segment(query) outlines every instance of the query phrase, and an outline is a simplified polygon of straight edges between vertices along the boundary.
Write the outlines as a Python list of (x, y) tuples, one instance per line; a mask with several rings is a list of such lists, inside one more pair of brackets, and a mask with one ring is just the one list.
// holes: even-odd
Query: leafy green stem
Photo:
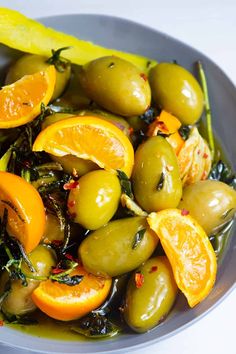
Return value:
[(211, 152), (212, 158), (213, 161), (214, 159), (215, 150), (214, 137), (212, 127), (212, 119), (211, 110), (208, 92), (207, 81), (205, 73), (201, 62), (199, 61), (197, 61), (197, 66), (199, 74), (199, 76), (203, 92), (205, 104), (206, 121), (207, 123), (208, 140)]

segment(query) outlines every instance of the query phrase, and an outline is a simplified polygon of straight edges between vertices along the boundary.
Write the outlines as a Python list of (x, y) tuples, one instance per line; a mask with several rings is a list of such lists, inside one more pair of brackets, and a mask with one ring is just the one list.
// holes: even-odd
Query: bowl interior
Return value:
[[(76, 36), (82, 39), (89, 40), (102, 45), (108, 47), (140, 54), (161, 61), (170, 61), (174, 60), (194, 73), (194, 63), (200, 59), (204, 65), (208, 80), (208, 85), (211, 102), (214, 128), (225, 152), (232, 165), (236, 169), (236, 161), (232, 161), (236, 153), (236, 145), (234, 141), (236, 134), (236, 123), (235, 119), (236, 105), (236, 89), (220, 68), (200, 52), (164, 34), (146, 27), (127, 20), (107, 16), (95, 15), (66, 15), (40, 19), (43, 24)], [(193, 309), (189, 308), (183, 296), (179, 296), (175, 307), (171, 314), (161, 325), (147, 333), (141, 335), (133, 334), (125, 334), (109, 340), (103, 341), (68, 342), (37, 338), (5, 327), (1, 328), (0, 341), (13, 346), (48, 353), (105, 353), (111, 351), (119, 351), (141, 347), (163, 339), (191, 324), (205, 314), (223, 299), (236, 282), (236, 244), (236, 238), (231, 236), (219, 268), (216, 285), (206, 300)], [(0, 78), (4, 73), (4, 68), (21, 53), (0, 45)]]

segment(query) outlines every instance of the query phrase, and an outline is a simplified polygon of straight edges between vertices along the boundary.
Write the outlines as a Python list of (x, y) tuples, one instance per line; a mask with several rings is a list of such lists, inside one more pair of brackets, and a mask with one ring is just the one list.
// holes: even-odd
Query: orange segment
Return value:
[(167, 209), (156, 213), (151, 213), (147, 219), (151, 228), (159, 237), (163, 248), (171, 264), (176, 282), (179, 288), (187, 298), (190, 307), (193, 307), (204, 299), (210, 292), (214, 284), (217, 270), (217, 263), (215, 254), (211, 244), (205, 232), (202, 228), (191, 216), (187, 215), (187, 211), (175, 209)]
[(86, 314), (100, 306), (105, 300), (109, 292), (112, 283), (111, 279), (107, 279), (95, 276), (86, 272), (82, 267), (79, 267), (69, 275), (82, 275), (84, 276), (82, 280), (78, 285), (70, 286), (49, 280), (41, 282), (38, 288), (32, 293), (32, 299), (38, 308), (49, 316), (55, 319), (65, 321), (74, 320), (84, 316)]
[(34, 143), (33, 147), (33, 151), (46, 151), (46, 152), (56, 156), (64, 156), (70, 154), (74, 156), (95, 162), (99, 167), (107, 169), (121, 169), (129, 176), (131, 175), (134, 159), (134, 153), (132, 145), (127, 137), (122, 131), (111, 123), (99, 118), (90, 116), (79, 116), (56, 122), (45, 129), (39, 134)]
[(39, 194), (33, 186), (20, 177), (10, 173), (0, 171), (0, 216), (2, 219), (5, 207), (8, 211), (8, 220), (7, 229), (10, 235), (16, 237), (23, 245), (27, 253), (31, 252), (39, 243), (44, 232), (46, 218), (43, 203)]
[(51, 98), (54, 90), (56, 75), (55, 69), (53, 65), (51, 65), (44, 71), (38, 72), (32, 75), (26, 75), (21, 79), (10, 85), (3, 87), (0, 91), (0, 128), (13, 128), (27, 123), (31, 121), (40, 114), (41, 109), (41, 105), (43, 102), (46, 106)]
[(151, 123), (148, 129), (147, 135), (150, 136), (156, 136), (158, 132), (162, 132), (162, 133), (167, 135), (170, 134), (166, 139), (172, 147), (177, 155), (179, 152), (184, 142), (178, 131), (178, 130), (181, 126), (181, 122), (174, 116), (166, 111), (162, 110), (160, 114), (161, 115), (157, 117), (153, 123)]

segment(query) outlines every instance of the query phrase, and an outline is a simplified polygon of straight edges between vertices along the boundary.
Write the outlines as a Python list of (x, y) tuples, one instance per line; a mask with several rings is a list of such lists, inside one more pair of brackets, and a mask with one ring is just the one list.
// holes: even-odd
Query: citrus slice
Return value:
[(131, 175), (134, 159), (134, 153), (132, 145), (127, 137), (122, 131), (113, 124), (97, 117), (87, 116), (82, 117), (78, 116), (59, 121), (51, 125), (42, 131), (37, 137), (33, 146), (33, 151), (44, 151), (56, 156), (64, 156), (69, 154), (88, 160), (95, 162), (99, 167), (111, 170), (119, 169), (125, 172), (129, 176)]
[(5, 86), (0, 90), (0, 128), (11, 128), (23, 125), (31, 121), (40, 114), (42, 103), (47, 105), (53, 94), (56, 77), (55, 67), (51, 64), (45, 71), (41, 71), (34, 74), (25, 76), (11, 85)]
[(20, 177), (10, 173), (0, 171), (0, 216), (2, 219), (5, 207), (8, 211), (7, 229), (10, 235), (18, 239), (22, 244), (27, 253), (31, 252), (39, 243), (44, 232), (46, 218), (43, 203), (39, 194), (33, 186)]
[(187, 298), (190, 307), (193, 307), (204, 299), (210, 292), (214, 284), (217, 270), (217, 263), (215, 254), (211, 244), (205, 232), (199, 224), (190, 216), (186, 210), (172, 209), (167, 209), (157, 213), (153, 212), (148, 216), (147, 220), (151, 228), (158, 236), (161, 242), (163, 248), (170, 262), (177, 285)]
[(39, 287), (35, 289), (32, 295), (32, 299), (38, 308), (52, 318), (64, 321), (74, 320), (80, 318), (101, 305), (108, 295), (111, 285), (111, 279), (107, 279), (95, 276), (86, 272), (82, 267), (78, 267), (74, 271), (70, 273), (70, 276), (78, 275), (82, 275), (83, 279), (79, 284), (72, 286), (49, 280), (44, 281), (40, 283)]

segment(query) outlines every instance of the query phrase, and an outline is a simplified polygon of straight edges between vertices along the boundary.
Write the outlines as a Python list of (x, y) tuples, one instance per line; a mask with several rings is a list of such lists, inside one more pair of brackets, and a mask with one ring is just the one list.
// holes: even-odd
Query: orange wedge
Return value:
[(41, 282), (39, 286), (32, 294), (32, 299), (38, 308), (52, 318), (64, 321), (74, 320), (82, 317), (102, 304), (105, 300), (109, 292), (112, 283), (111, 279), (105, 279), (88, 273), (81, 267), (79, 267), (71, 273), (70, 276), (79, 275), (84, 275), (82, 280), (78, 285), (71, 286), (48, 280)]
[(33, 186), (20, 177), (10, 173), (0, 171), (0, 216), (2, 219), (5, 207), (8, 211), (8, 216), (7, 229), (10, 235), (18, 239), (22, 244), (27, 253), (31, 252), (39, 243), (44, 232), (46, 219), (43, 202), (39, 194)]
[(55, 67), (51, 64), (45, 71), (41, 71), (34, 74), (25, 76), (11, 85), (5, 86), (0, 90), (0, 128), (11, 128), (23, 125), (31, 121), (39, 115), (41, 110), (41, 105), (43, 102), (46, 106), (52, 97), (54, 89), (56, 77)]
[(160, 116), (156, 117), (156, 118), (153, 123), (150, 124), (147, 133), (148, 136), (155, 136), (160, 132), (167, 135), (167, 140), (174, 150), (177, 156), (179, 152), (184, 143), (184, 141), (180, 135), (178, 131), (178, 130), (181, 126), (181, 122), (174, 116), (166, 111), (162, 110)]
[(125, 172), (130, 177), (132, 170), (134, 159), (134, 153), (132, 145), (126, 135), (118, 128), (113, 124), (97, 117), (87, 116), (82, 117), (78, 116), (59, 121), (51, 125), (42, 131), (37, 137), (33, 146), (33, 151), (44, 151), (56, 156), (64, 156), (70, 154), (80, 158), (93, 161), (100, 167), (109, 170), (114, 170), (119, 169)]
[(217, 268), (217, 263), (215, 254), (211, 244), (205, 232), (199, 224), (190, 216), (186, 210), (172, 209), (167, 209), (156, 213), (152, 213), (148, 216), (147, 220), (151, 228), (158, 236), (161, 242), (163, 248), (170, 262), (177, 285), (187, 298), (190, 307), (193, 307), (207, 297), (213, 287), (215, 280)]

